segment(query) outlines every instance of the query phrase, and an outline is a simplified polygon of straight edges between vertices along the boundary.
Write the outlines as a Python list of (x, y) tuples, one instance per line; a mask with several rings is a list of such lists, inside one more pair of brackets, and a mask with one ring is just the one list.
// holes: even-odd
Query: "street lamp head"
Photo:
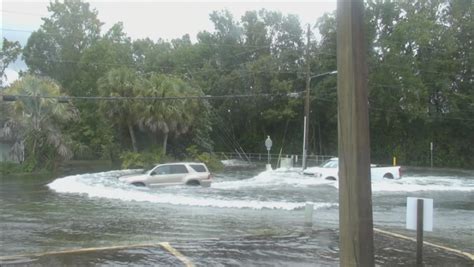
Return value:
[(332, 75), (337, 74), (337, 70), (333, 70), (335, 71), (327, 72), (311, 76), (310, 79), (311, 79), (324, 76), (328, 75)]

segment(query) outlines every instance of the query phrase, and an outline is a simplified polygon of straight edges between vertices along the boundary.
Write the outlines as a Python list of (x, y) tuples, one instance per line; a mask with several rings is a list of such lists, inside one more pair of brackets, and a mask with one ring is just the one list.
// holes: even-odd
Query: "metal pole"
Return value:
[(433, 142), (430, 142), (430, 164), (432, 169), (433, 167)]
[(270, 164), (270, 152), (271, 151), (267, 150), (268, 156), (267, 154), (267, 158), (268, 162), (266, 163)]
[(308, 138), (306, 138), (307, 130), (306, 132), (307, 126), (307, 118), (305, 115), (304, 120), (304, 138), (303, 147), (302, 168), (303, 170), (306, 169), (306, 162), (307, 154), (306, 145), (306, 141), (304, 141)]
[(416, 262), (417, 266), (422, 266), (423, 260), (423, 223), (424, 223), (423, 219), (424, 207), (424, 203), (423, 199), (417, 199), (417, 243), (416, 258)]
[(306, 125), (309, 124), (310, 102), (310, 84), (311, 80), (310, 71), (309, 52), (310, 40), (310, 26), (308, 23), (307, 34), (306, 59), (306, 92), (305, 101), (304, 112), (305, 116), (304, 135), (304, 155), (302, 165), (303, 163), (303, 170), (306, 169), (307, 165), (307, 161), (308, 139), (308, 133), (309, 127)]
[(366, 43), (363, 14), (364, 7), (363, 0), (338, 0), (337, 9), (337, 56), (338, 78), (338, 134), (339, 168), (339, 217), (340, 239), (340, 266), (360, 266), (369, 267), (374, 266), (372, 203), (370, 167), (370, 149), (367, 82)]

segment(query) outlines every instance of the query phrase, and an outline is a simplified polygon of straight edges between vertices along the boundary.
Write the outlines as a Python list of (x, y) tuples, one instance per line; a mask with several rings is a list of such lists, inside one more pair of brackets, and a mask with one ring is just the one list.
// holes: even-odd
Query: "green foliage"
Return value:
[[(264, 152), (262, 141), (270, 134), (276, 147), (283, 147), (284, 153), (301, 153), (303, 102), (300, 98), (285, 97), (287, 93), (302, 92), (305, 87), (306, 63), (310, 63), (311, 75), (336, 70), (336, 14), (326, 14), (314, 25), (321, 38), (317, 41), (312, 39), (309, 49), (309, 58), (305, 57), (305, 33), (296, 16), (265, 10), (247, 12), (238, 20), (227, 11), (213, 12), (209, 17), (215, 28), (212, 32), (200, 32), (194, 44), (188, 34), (171, 41), (145, 39), (133, 40), (125, 34), (121, 23), (117, 23), (102, 35), (97, 12), (83, 1), (51, 2), (49, 9), (52, 14), (30, 38), (23, 51), (30, 72), (53, 77), (72, 95), (119, 97), (173, 97), (214, 95), (269, 94), (282, 96), (242, 98), (225, 98), (206, 101), (193, 99), (136, 101), (128, 99), (118, 101), (78, 102), (76, 107), (81, 110), (81, 119), (76, 123), (60, 124), (75, 154), (84, 158), (113, 158), (121, 152), (133, 149), (134, 153), (122, 154), (126, 166), (142, 166), (156, 159), (137, 153), (145, 148), (162, 148), (165, 155), (168, 149), (179, 157), (190, 144), (196, 146), (186, 153), (213, 166), (213, 150), (234, 151), (242, 146), (245, 151)], [(401, 164), (424, 165), (429, 164), (428, 149), (430, 141), (435, 143), (435, 164), (454, 167), (474, 167), (474, 120), (474, 91), (472, 87), (472, 35), (474, 27), (471, 1), (374, 1), (366, 1), (365, 12), (369, 69), (369, 91), (372, 158), (374, 162), (389, 162), (395, 154)], [(337, 100), (335, 75), (311, 80), (311, 112), (309, 126), (309, 153), (337, 154)], [(33, 134), (30, 140), (38, 139), (40, 135)], [(33, 142), (24, 145), (33, 147)]]
[(23, 51), (23, 56), (30, 73), (38, 74), (50, 77), (58, 81), (69, 95), (81, 95), (81, 93), (75, 85), (81, 81), (76, 80), (79, 71), (79, 67), (78, 63), (85, 50), (87, 49), (99, 39), (101, 23), (97, 17), (97, 11), (90, 9), (89, 3), (77, 0), (63, 2), (55, 1), (49, 4), (48, 11), (52, 13), (50, 17), (43, 18), (43, 23), (39, 29), (31, 34)]
[(18, 97), (16, 101), (11, 103), (6, 104), (7, 119), (0, 131), (0, 136), (12, 140), (14, 149), (13, 154), (20, 161), (26, 160), (31, 169), (47, 167), (52, 168), (57, 160), (64, 159), (70, 159), (73, 155), (71, 148), (71, 140), (62, 133), (61, 126), (76, 119), (79, 115), (77, 110), (69, 103), (59, 103), (55, 97), (61, 96), (60, 88), (53, 80), (27, 75), (16, 81), (5, 91), (6, 94), (28, 96), (30, 97)]
[[(167, 151), (167, 143), (169, 135), (179, 136), (188, 132), (192, 127), (202, 107), (197, 101), (185, 99), (167, 100), (152, 99), (144, 103), (137, 104), (137, 113), (140, 115), (138, 121), (141, 127), (151, 131), (154, 135), (163, 134), (163, 151), (165, 155)], [(152, 75), (150, 78), (143, 81), (143, 87), (140, 88), (137, 96), (144, 97), (165, 98), (169, 98), (185, 96), (195, 96), (202, 95), (199, 91), (189, 86), (189, 84), (178, 78), (170, 77), (163, 75)]]
[(120, 154), (120, 158), (122, 162), (122, 169), (138, 168), (142, 168), (147, 169), (159, 163), (166, 161), (166, 157), (164, 156), (162, 151), (158, 150), (154, 150), (156, 151), (138, 153), (134, 152), (127, 151)]
[(144, 168), (146, 164), (144, 159), (143, 158), (142, 154), (135, 152), (131, 152), (127, 151), (120, 154), (120, 158), (122, 162), (122, 167), (123, 169), (136, 168)]
[(198, 146), (192, 145), (185, 150), (192, 159), (206, 164), (210, 171), (215, 172), (222, 170), (224, 167), (222, 163), (219, 158), (215, 155), (207, 152), (200, 152), (197, 147)]
[(472, 19), (468, 22), (466, 18), (472, 15), (472, 5), (464, 1), (449, 1), (387, 2), (371, 1), (367, 2), (367, 16), (370, 48), (369, 57), (371, 68), (369, 83), (371, 108), (370, 117), (373, 157), (380, 160), (389, 158), (391, 154), (399, 154), (401, 164), (422, 165), (429, 165), (429, 142), (435, 143), (435, 166), (468, 167), (474, 164), (472, 145), (474, 139), (464, 134), (473, 131), (474, 124), (471, 119), (474, 114), (468, 103), (472, 103), (473, 89), (466, 82), (472, 78), (472, 45), (466, 46), (466, 36), (472, 36)]
[(3, 83), (5, 76), (6, 78), (5, 70), (8, 66), (8, 65), (16, 60), (19, 55), (21, 51), (21, 47), (18, 41), (13, 42), (9, 41), (5, 38), (3, 38), (2, 49), (1, 47), (0, 58), (0, 89), (3, 85)]
[(8, 162), (0, 162), (0, 174), (3, 175), (13, 174), (18, 173), (29, 172), (28, 168), (25, 168), (25, 165), (22, 165), (18, 163)]

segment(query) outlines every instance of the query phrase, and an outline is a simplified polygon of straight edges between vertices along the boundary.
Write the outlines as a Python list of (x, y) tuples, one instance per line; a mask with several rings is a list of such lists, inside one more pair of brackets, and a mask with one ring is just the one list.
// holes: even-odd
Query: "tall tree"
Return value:
[(5, 94), (18, 95), (20, 96), (15, 102), (7, 104), (9, 119), (3, 126), (1, 133), (4, 137), (12, 137), (15, 143), (13, 147), (17, 155), (22, 152), (22, 147), (26, 147), (26, 159), (31, 161), (34, 166), (48, 159), (56, 159), (56, 155), (64, 159), (68, 159), (72, 157), (71, 142), (62, 132), (61, 125), (78, 118), (78, 112), (70, 103), (59, 103), (57, 98), (55, 98), (63, 95), (58, 84), (49, 79), (27, 75), (16, 81), (6, 90)]
[(100, 96), (109, 97), (123, 97), (126, 99), (119, 99), (115, 101), (111, 101), (105, 100), (100, 103), (100, 110), (113, 122), (115, 127), (126, 127), (130, 137), (132, 148), (134, 152), (138, 152), (138, 147), (135, 132), (135, 127), (139, 116), (136, 102), (131, 98), (137, 96), (138, 88), (140, 84), (140, 78), (134, 70), (125, 67), (113, 69), (104, 76), (98, 80), (99, 87), (98, 87)]
[(90, 10), (90, 5), (80, 0), (69, 0), (62, 2), (56, 0), (49, 5), (48, 10), (51, 14), (50, 17), (44, 18), (40, 29), (32, 33), (23, 51), (23, 57), (28, 67), (30, 73), (48, 76), (58, 81), (69, 94), (74, 95), (81, 95), (83, 94), (74, 87), (77, 81), (76, 76), (78, 72), (78, 64), (84, 51), (100, 38), (100, 29), (102, 24), (97, 17), (97, 10)]
[(198, 96), (199, 92), (193, 89), (186, 83), (180, 79), (170, 77), (163, 75), (152, 75), (147, 82), (145, 87), (142, 88), (140, 96), (158, 98), (178, 98), (175, 100), (160, 100), (156, 99), (150, 100), (140, 106), (140, 117), (139, 121), (143, 128), (150, 130), (155, 135), (161, 134), (163, 142), (162, 148), (165, 155), (167, 152), (168, 139), (170, 135), (178, 136), (187, 133), (193, 125), (193, 123), (199, 115), (199, 111), (200, 106), (195, 100), (187, 99), (179, 99), (179, 97), (190, 96)]
[(5, 71), (9, 64), (15, 61), (21, 52), (21, 47), (18, 41), (13, 42), (9, 41), (5, 38), (3, 38), (2, 49), (0, 53), (0, 89), (4, 84), (4, 78), (7, 78), (5, 72)]

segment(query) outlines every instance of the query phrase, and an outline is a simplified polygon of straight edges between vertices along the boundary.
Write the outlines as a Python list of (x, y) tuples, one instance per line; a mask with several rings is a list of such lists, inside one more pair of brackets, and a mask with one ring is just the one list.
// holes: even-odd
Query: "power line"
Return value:
[(25, 98), (53, 99), (55, 99), (61, 102), (67, 102), (70, 100), (94, 100), (113, 101), (136, 100), (157, 100), (161, 101), (174, 100), (197, 99), (216, 99), (239, 98), (268, 97), (299, 97), (300, 93), (289, 93), (287, 94), (249, 94), (227, 95), (218, 95), (186, 96), (166, 97), (144, 96), (127, 97), (123, 96), (43, 96), (21, 95), (3, 95), (3, 101), (14, 101), (18, 99)]
[[(429, 114), (427, 113), (419, 113), (415, 115), (422, 115), (426, 116), (426, 119), (431, 119), (450, 120), (469, 121), (474, 121), (474, 119), (468, 119), (460, 117), (447, 116), (443, 117), (437, 116), (429, 116)], [(380, 111), (391, 113), (402, 114), (408, 114), (413, 115), (413, 112), (400, 110), (389, 109), (373, 107), (374, 106), (369, 106), (370, 111), (371, 110)], [(371, 104), (374, 102), (370, 103)]]
[[(0, 28), (3, 31), (17, 32), (32, 33), (36, 31), (28, 30), (15, 29), (5, 28)], [(54, 34), (49, 34), (52, 35), (56, 35)], [(44, 33), (47, 34), (49, 33)]]
[[(61, 103), (66, 103), (72, 100), (82, 100), (105, 101), (117, 101), (136, 100), (141, 101), (152, 100), (167, 101), (178, 100), (195, 99), (199, 100), (212, 99), (246, 98), (265, 97), (282, 97), (301, 98), (304, 92), (292, 92), (294, 93), (282, 94), (251, 94), (229, 95), (211, 96), (213, 95), (195, 96), (163, 97), (124, 97), (102, 96), (42, 96), (20, 95), (2, 95), (4, 101), (14, 101), (23, 98), (31, 98), (54, 99)], [(396, 114), (408, 114), (413, 115), (413, 113), (409, 111), (373, 107), (374, 102), (370, 102), (369, 109), (370, 110), (381, 112), (386, 112)], [(447, 116), (443, 117), (435, 116), (437, 117), (427, 117), (432, 119), (449, 120), (470, 121), (474, 121), (474, 119), (469, 119), (458, 117)], [(318, 97), (312, 101), (319, 101), (331, 103), (337, 102), (336, 98), (333, 99)], [(429, 115), (427, 114), (417, 114), (420, 115)]]

